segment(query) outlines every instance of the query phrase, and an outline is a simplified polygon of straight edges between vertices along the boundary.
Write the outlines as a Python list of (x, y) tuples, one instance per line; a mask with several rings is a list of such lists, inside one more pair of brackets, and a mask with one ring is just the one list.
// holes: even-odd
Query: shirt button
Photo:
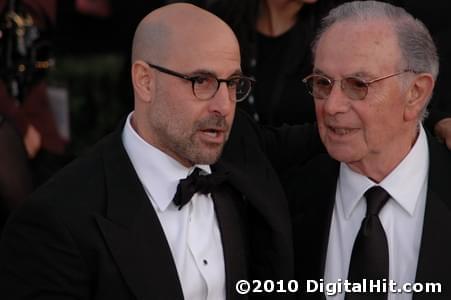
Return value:
[(256, 113), (254, 113), (253, 116), (254, 120), (258, 122), (260, 119), (258, 114)]

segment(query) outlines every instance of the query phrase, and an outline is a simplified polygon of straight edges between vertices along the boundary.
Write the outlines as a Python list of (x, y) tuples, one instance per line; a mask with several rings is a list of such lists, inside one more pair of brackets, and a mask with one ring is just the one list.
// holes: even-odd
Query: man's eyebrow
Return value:
[(216, 76), (215, 72), (205, 69), (199, 69), (192, 71), (188, 73), (188, 74), (192, 76), (201, 75), (207, 75)]
[(321, 69), (314, 68), (313, 70), (313, 74), (320, 75), (327, 77), (329, 77), (326, 73), (320, 70)]
[(244, 76), (241, 70), (239, 69), (235, 70), (229, 77), (240, 76)]
[[(350, 77), (363, 78), (371, 78), (376, 77), (372, 74), (364, 71), (356, 71), (358, 72), (351, 73), (344, 76), (342, 77), (346, 78)], [(313, 70), (313, 74), (321, 75), (330, 78), (332, 78), (324, 72), (321, 70), (316, 68)]]
[(375, 74), (370, 73), (362, 71), (357, 71), (359, 72), (356, 72), (350, 75), (351, 77), (355, 77), (365, 79), (369, 79), (377, 77), (375, 75)]

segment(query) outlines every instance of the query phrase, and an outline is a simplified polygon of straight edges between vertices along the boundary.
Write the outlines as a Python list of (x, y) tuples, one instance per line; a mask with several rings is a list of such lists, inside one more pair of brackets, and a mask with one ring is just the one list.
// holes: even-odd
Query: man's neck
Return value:
[(398, 139), (389, 145), (382, 145), (383, 150), (373, 155), (371, 154), (361, 161), (351, 162), (347, 163), (348, 167), (353, 171), (368, 177), (375, 182), (379, 183), (393, 171), (409, 153), (417, 140), (419, 135), (419, 129), (417, 128), (412, 134), (407, 136), (404, 142)]

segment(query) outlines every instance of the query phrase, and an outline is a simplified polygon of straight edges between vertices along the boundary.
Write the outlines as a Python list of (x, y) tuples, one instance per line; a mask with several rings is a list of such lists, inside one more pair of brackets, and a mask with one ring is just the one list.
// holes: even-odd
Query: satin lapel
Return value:
[(227, 163), (227, 168), (231, 171), (230, 182), (232, 186), (243, 194), (247, 206), (249, 206), (247, 210), (248, 214), (247, 227), (252, 234), (248, 239), (252, 245), (251, 249), (257, 249), (252, 255), (252, 267), (250, 277), (266, 279), (270, 278), (283, 279), (292, 279), (294, 274), (292, 235), (288, 210), (286, 199), (275, 173), (266, 166), (270, 163), (260, 162), (253, 162), (252, 168), (247, 164), (241, 165), (233, 164), (233, 166)]
[(451, 155), (449, 151), (428, 136), (430, 156), (430, 162), (427, 198), (420, 251), (416, 277), (416, 282), (440, 282), (442, 286), (442, 294), (415, 294), (414, 299), (434, 299), (437, 295), (441, 299), (451, 299), (451, 277), (449, 274), (451, 268), (451, 190), (450, 186), (451, 180)]
[[(299, 185), (291, 185), (290, 198), (294, 201), (293, 214), (293, 223), (295, 251), (296, 271), (296, 276), (302, 280), (314, 279), (318, 280), (324, 277), (330, 228), (334, 205), (339, 167), (339, 163), (324, 155), (315, 159), (293, 176), (294, 181), (299, 181)], [(305, 295), (311, 297), (322, 297), (323, 294)]]
[(97, 216), (97, 222), (125, 281), (137, 299), (183, 299), (183, 294), (169, 246), (157, 216), (131, 164), (121, 141), (121, 131), (117, 131), (104, 147), (104, 164), (106, 180), (106, 188), (108, 192), (108, 203), (106, 218), (102, 216)]
[[(242, 212), (240, 213), (244, 208), (244, 204), (241, 194), (233, 190), (228, 184), (224, 184), (215, 192), (211, 195), (214, 201), (216, 214), (221, 234), (222, 244), (224, 255), (224, 259), (226, 279), (226, 299), (230, 300), (237, 299), (247, 299), (247, 296), (236, 294), (235, 285), (237, 281), (248, 278), (247, 265), (247, 249)], [(227, 169), (220, 163), (213, 166), (216, 171)]]
[(318, 212), (318, 215), (323, 215), (326, 217), (322, 220), (320, 229), (322, 232), (323, 240), (322, 238), (321, 258), (320, 256), (321, 266), (321, 278), (324, 278), (325, 267), (326, 263), (328, 245), (330, 229), (333, 211), (335, 205), (336, 193), (337, 182), (338, 176), (338, 167), (336, 170), (336, 176), (333, 176), (333, 180), (328, 184), (325, 190), (325, 194), (324, 198), (327, 201), (323, 207), (323, 212)]

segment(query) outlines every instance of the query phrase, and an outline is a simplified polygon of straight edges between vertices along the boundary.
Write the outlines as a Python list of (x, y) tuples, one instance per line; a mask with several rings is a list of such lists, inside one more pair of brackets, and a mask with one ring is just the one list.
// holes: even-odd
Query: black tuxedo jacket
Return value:
[[(295, 267), (296, 277), (304, 283), (310, 279), (318, 280), (323, 278), (328, 244), (330, 225), (335, 198), (337, 181), (339, 170), (339, 163), (324, 153), (311, 161), (303, 168), (299, 168), (292, 182), (287, 183), (287, 197), (294, 200), (292, 210), (295, 253)], [(427, 198), (420, 252), (416, 276), (416, 282), (440, 282), (442, 286), (442, 294), (415, 294), (413, 299), (451, 299), (451, 154), (447, 148), (428, 136), (430, 159)], [(320, 293), (311, 294), (305, 293), (306, 299), (324, 299)]]
[[(12, 216), (3, 233), (0, 245), (0, 299), (184, 299), (173, 258), (161, 226), (121, 142), (122, 125), (118, 130), (100, 142), (91, 152), (71, 164), (37, 191), (27, 203)], [(290, 149), (294, 152), (286, 154), (301, 160), (311, 155), (317, 146), (312, 141), (318, 138), (314, 128), (288, 128), (278, 131), (269, 129), (266, 135), (257, 134), (256, 128), (245, 116), (238, 114), (234, 123), (233, 133), (222, 159), (211, 168), (229, 171), (229, 180), (213, 195), (224, 251), (227, 299), (246, 299), (235, 292), (235, 282), (240, 279), (292, 279), (294, 274), (291, 229), (284, 193), (260, 145), (292, 143)], [(282, 294), (274, 294), (270, 298), (287, 298)]]

